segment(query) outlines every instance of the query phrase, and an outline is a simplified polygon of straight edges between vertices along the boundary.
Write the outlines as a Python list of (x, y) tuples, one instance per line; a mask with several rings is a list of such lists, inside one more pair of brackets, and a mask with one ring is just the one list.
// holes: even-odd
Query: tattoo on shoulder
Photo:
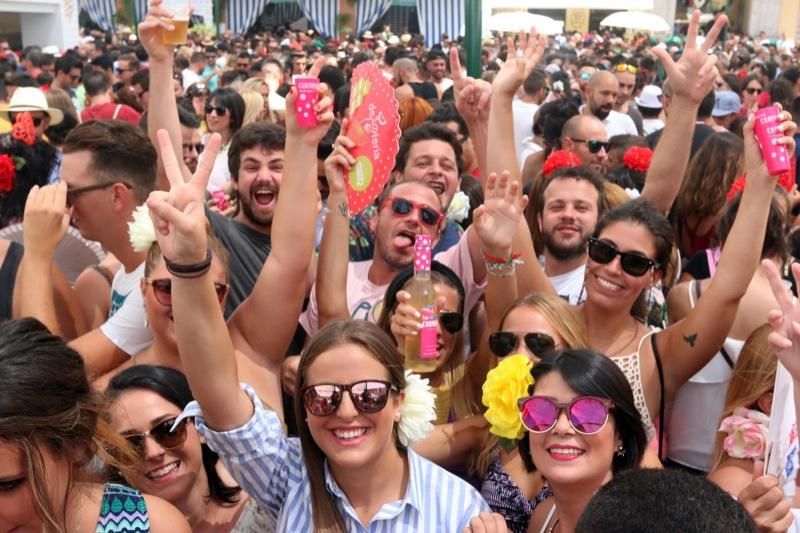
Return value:
[(344, 217), (349, 218), (349, 213), (348, 204), (345, 202), (341, 202), (334, 208), (334, 212), (339, 215)]
[(692, 334), (688, 335), (683, 335), (683, 339), (690, 347), (694, 347), (697, 339), (697, 333)]

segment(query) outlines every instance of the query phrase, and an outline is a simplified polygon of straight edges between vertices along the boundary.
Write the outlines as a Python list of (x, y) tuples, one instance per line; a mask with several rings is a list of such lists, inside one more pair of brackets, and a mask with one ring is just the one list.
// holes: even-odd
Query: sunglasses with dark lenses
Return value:
[(459, 313), (455, 312), (441, 312), (439, 315), (439, 321), (443, 330), (451, 334), (456, 334), (462, 330), (464, 322), (463, 316)]
[[(40, 117), (32, 116), (31, 115), (32, 121), (35, 127), (39, 127), (44, 119), (44, 117), (38, 116)], [(11, 113), (9, 118), (10, 118), (12, 123), (15, 122), (16, 118), (19, 115), (11, 115)]]
[(582, 143), (586, 143), (588, 149), (590, 153), (594, 154), (599, 153), (601, 149), (605, 149), (607, 153), (610, 149), (610, 144), (611, 143), (597, 140), (571, 139), (573, 142)]
[(80, 196), (86, 193), (98, 190), (103, 190), (111, 187), (117, 184), (121, 184), (130, 190), (134, 187), (126, 182), (108, 182), (106, 183), (98, 184), (74, 188), (67, 188), (67, 198), (66, 196), (67, 207), (71, 207), (78, 198)]
[(616, 256), (620, 256), (620, 261), (622, 269), (625, 273), (635, 277), (640, 277), (647, 273), (651, 268), (657, 268), (659, 264), (647, 257), (637, 253), (627, 252), (621, 252), (614, 246), (610, 244), (594, 238), (590, 238), (588, 245), (588, 255), (594, 261), (601, 264), (607, 264), (613, 261)]
[(521, 422), (531, 433), (545, 433), (553, 429), (563, 409), (566, 413), (571, 427), (578, 433), (585, 435), (592, 435), (601, 431), (605, 426), (609, 417), (609, 412), (614, 405), (612, 401), (608, 399), (590, 396), (581, 396), (567, 403), (556, 402), (553, 398), (545, 396), (529, 396), (518, 401)]
[(308, 386), (302, 389), (301, 394), (306, 409), (314, 415), (322, 417), (332, 415), (338, 408), (341, 403), (345, 391), (349, 393), (351, 400), (358, 411), (364, 413), (373, 413), (381, 411), (386, 405), (390, 391), (399, 392), (399, 388), (386, 381), (376, 380), (364, 380), (347, 385), (326, 383)]
[(210, 103), (205, 105), (205, 114), (211, 114), (213, 110), (216, 114), (216, 115), (220, 117), (224, 116), (227, 112), (227, 108), (223, 106), (212, 106)]
[(187, 418), (182, 419), (175, 428), (171, 430), (176, 418), (171, 418), (160, 423), (152, 427), (149, 431), (139, 434), (130, 434), (123, 436), (140, 455), (144, 455), (145, 451), (145, 440), (148, 435), (164, 449), (171, 450), (179, 447), (185, 442), (187, 435), (186, 428)]
[(763, 89), (759, 88), (748, 87), (744, 89), (748, 94), (752, 95), (754, 94), (758, 94), (760, 95), (763, 91)]
[(550, 335), (543, 333), (522, 333), (507, 331), (498, 331), (490, 334), (489, 339), (489, 347), (493, 354), (500, 358), (505, 357), (513, 353), (517, 346), (519, 337), (522, 337), (526, 348), (533, 354), (540, 358), (544, 357), (555, 350), (556, 342)]
[(437, 226), (444, 216), (439, 210), (424, 204), (419, 204), (403, 198), (390, 196), (385, 201), (384, 206), (388, 204), (395, 215), (400, 216), (405, 216), (415, 210), (419, 211), (421, 221), (428, 226)]
[[(171, 279), (155, 279), (157, 280), (146, 279), (147, 283), (153, 288), (153, 293), (157, 301), (161, 304), (167, 307), (171, 307), (172, 304), (171, 299)], [(218, 300), (222, 302), (227, 292), (227, 285), (219, 283), (214, 283), (214, 286)]]
[(205, 146), (201, 143), (194, 144), (190, 143), (184, 143), (186, 144), (182, 144), (182, 146), (183, 150), (188, 151), (196, 150), (198, 154), (202, 153)]

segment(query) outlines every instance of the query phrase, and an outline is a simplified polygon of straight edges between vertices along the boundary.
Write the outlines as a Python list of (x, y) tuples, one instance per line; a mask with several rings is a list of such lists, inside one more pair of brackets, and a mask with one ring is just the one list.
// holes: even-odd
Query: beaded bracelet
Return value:
[(504, 278), (511, 277), (515, 272), (515, 266), (518, 264), (523, 264), (520, 253), (512, 253), (511, 257), (507, 260), (501, 259), (490, 255), (484, 251), (483, 256), (486, 267), (489, 274), (499, 278)]
[(212, 259), (211, 249), (209, 248), (205, 259), (198, 263), (186, 265), (178, 264), (172, 262), (165, 257), (165, 264), (169, 273), (178, 278), (197, 278), (209, 271)]

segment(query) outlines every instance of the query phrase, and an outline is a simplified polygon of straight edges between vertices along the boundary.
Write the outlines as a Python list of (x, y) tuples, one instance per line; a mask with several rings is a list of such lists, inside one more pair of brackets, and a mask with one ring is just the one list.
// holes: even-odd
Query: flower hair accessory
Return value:
[(535, 383), (530, 371), (534, 364), (526, 354), (516, 354), (505, 358), (493, 369), (488, 374), (482, 388), (482, 404), (488, 408), (484, 415), (490, 426), (490, 433), (499, 437), (500, 443), (506, 450), (511, 450), (526, 432), (519, 415), (518, 400), (529, 394), (530, 386)]
[(17, 171), (23, 168), (26, 162), (23, 158), (6, 154), (0, 154), (0, 193), (7, 193), (12, 191), (14, 187)]
[(129, 239), (134, 251), (139, 252), (147, 252), (156, 241), (155, 229), (147, 207), (146, 205), (139, 205), (133, 213), (133, 220), (128, 223), (129, 231)]
[(549, 176), (554, 171), (563, 167), (577, 167), (582, 165), (580, 158), (574, 153), (563, 150), (555, 150), (548, 156), (543, 165), (542, 173), (545, 178)]
[(470, 208), (470, 200), (468, 195), (462, 191), (458, 191), (454, 196), (447, 211), (446, 216), (447, 219), (460, 223), (468, 217)]
[(623, 156), (623, 163), (625, 167), (631, 170), (639, 172), (646, 173), (648, 170), (652, 160), (653, 152), (650, 148), (635, 146), (628, 149)]
[[(740, 176), (735, 179), (726, 195), (726, 201), (729, 202), (740, 192), (744, 190), (746, 183), (746, 175)], [(783, 172), (778, 176), (777, 183), (784, 188), (787, 192), (791, 192), (795, 184), (789, 172)]]
[(733, 414), (723, 419), (718, 431), (728, 433), (723, 442), (723, 449), (731, 458), (736, 458), (760, 460), (764, 458), (767, 445), (769, 417), (760, 411), (740, 407), (735, 409)]
[(431, 389), (428, 379), (424, 379), (419, 375), (406, 369), (405, 373), (406, 385), (404, 392), (404, 397), (398, 427), (398, 436), (401, 443), (407, 447), (424, 438), (433, 430), (432, 422), (436, 419), (435, 396)]
[(34, 144), (36, 136), (35, 128), (31, 114), (28, 112), (21, 112), (16, 116), (14, 125), (13, 125), (11, 134), (13, 138), (22, 142), (30, 146)]

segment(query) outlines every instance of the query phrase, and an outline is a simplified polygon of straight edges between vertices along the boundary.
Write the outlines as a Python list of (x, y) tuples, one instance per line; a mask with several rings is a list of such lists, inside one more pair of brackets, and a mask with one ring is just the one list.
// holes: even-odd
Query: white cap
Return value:
[(658, 86), (652, 85), (648, 85), (643, 88), (639, 97), (634, 98), (636, 105), (640, 107), (655, 109), (661, 109), (663, 106), (660, 100), (663, 91)]

